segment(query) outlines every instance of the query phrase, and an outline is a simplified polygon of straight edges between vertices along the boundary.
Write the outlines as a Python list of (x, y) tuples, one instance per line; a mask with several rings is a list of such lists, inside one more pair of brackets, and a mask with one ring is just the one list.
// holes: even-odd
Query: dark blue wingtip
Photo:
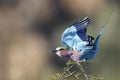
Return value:
[(84, 18), (78, 21), (73, 24), (76, 28), (78, 31), (86, 28), (89, 23), (90, 23), (91, 19), (91, 18), (87, 16), (87, 17)]
[(82, 20), (91, 19), (89, 18), (91, 17), (87, 16)]
[(73, 24), (75, 27), (80, 27), (84, 25), (85, 28), (90, 22), (91, 20), (91, 18), (87, 16), (85, 18), (81, 19)]
[(85, 18), (80, 21), (81, 22), (90, 22), (91, 20), (92, 19), (88, 16), (85, 17)]

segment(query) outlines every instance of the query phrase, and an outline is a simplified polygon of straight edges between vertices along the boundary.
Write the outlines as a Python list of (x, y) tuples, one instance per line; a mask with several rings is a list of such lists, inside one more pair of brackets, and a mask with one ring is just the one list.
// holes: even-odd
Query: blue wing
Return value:
[(83, 55), (80, 55), (80, 60), (86, 60), (84, 61), (89, 60), (93, 58), (94, 58), (94, 57), (98, 50), (98, 46), (99, 40), (104, 30), (104, 26), (99, 32), (94, 42), (93, 47), (92, 49), (88, 49), (84, 50), (85, 51), (81, 54)]
[(88, 23), (89, 25), (90, 19), (89, 17), (85, 17), (85, 18), (81, 20), (76, 22), (73, 24), (63, 32), (61, 42), (62, 40), (62, 43), (71, 48), (73, 48), (75, 44), (81, 43), (87, 41), (87, 37), (88, 38), (86, 34), (86, 30)]
[(89, 17), (85, 17), (85, 18), (77, 22), (76, 22), (73, 24), (77, 30), (77, 33), (80, 38), (84, 41), (87, 41), (86, 30), (87, 26), (90, 22), (90, 18)]

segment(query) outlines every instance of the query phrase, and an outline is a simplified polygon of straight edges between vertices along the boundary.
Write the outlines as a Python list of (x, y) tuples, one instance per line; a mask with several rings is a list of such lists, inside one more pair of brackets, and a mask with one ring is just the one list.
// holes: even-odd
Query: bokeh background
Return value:
[(119, 0), (0, 0), (0, 80), (49, 80), (49, 76), (57, 72), (61, 71), (67, 59), (61, 58), (60, 58), (54, 54), (50, 54), (50, 50), (58, 46), (61, 46), (61, 43), (60, 38), (63, 31), (70, 25), (74, 22), (86, 16), (90, 16), (92, 19), (92, 21), (88, 28), (88, 34), (92, 35), (95, 37), (100, 29), (101, 26), (103, 25), (111, 10), (114, 9), (114, 11), (110, 19), (100, 40), (99, 47), (99, 51), (95, 58), (89, 62), (89, 66), (88, 69), (96, 74), (98, 74), (102, 75), (105, 79), (106, 80), (119, 80), (120, 78), (120, 37), (119, 26), (120, 18), (119, 14), (120, 14)]

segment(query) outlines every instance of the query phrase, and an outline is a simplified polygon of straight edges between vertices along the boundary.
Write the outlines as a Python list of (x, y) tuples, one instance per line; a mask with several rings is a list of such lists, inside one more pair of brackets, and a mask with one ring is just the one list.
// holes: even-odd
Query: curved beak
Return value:
[(55, 49), (51, 50), (51, 53), (56, 53), (57, 51), (58, 50)]

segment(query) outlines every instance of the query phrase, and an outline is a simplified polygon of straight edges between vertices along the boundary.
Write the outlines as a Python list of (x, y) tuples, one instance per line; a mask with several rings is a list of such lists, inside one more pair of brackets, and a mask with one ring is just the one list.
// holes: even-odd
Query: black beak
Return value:
[(56, 53), (57, 51), (58, 50), (55, 49), (51, 50), (51, 53)]

